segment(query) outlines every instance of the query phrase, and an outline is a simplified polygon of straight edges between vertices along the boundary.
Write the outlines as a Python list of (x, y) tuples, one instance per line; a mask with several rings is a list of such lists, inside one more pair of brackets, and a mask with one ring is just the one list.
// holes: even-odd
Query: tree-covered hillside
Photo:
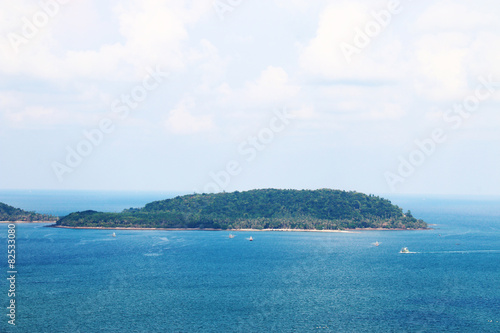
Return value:
[(48, 215), (40, 214), (33, 212), (28, 212), (18, 208), (16, 208), (0, 202), (0, 221), (54, 221), (58, 218)]
[(409, 212), (404, 215), (402, 209), (394, 205), (388, 200), (376, 196), (330, 189), (313, 190), (288, 190), (265, 189), (241, 192), (187, 195), (150, 203), (143, 208), (125, 210), (121, 213), (105, 213), (90, 211), (73, 213), (59, 220), (57, 224), (63, 226), (88, 227), (135, 227), (241, 229), (245, 228), (262, 229), (323, 229), (386, 228), (416, 229), (428, 227), (424, 221), (415, 219)]

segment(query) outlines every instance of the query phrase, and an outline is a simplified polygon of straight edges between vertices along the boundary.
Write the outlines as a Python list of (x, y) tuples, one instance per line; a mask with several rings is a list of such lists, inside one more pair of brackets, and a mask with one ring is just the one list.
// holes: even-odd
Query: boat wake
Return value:
[(451, 251), (438, 251), (424, 252), (420, 252), (423, 253), (442, 254), (464, 254), (483, 253), (500, 253), (500, 250), (455, 250)]
[(84, 245), (86, 245), (90, 243), (101, 242), (112, 241), (116, 241), (116, 238), (103, 238), (101, 239), (85, 239), (81, 240), (77, 243), (75, 243), (75, 246)]
[(401, 252), (399, 253), (412, 254), (466, 254), (487, 253), (500, 253), (500, 250), (451, 250), (449, 251), (433, 251), (425, 252), (427, 251), (419, 252), (415, 252), (411, 251), (405, 252)]

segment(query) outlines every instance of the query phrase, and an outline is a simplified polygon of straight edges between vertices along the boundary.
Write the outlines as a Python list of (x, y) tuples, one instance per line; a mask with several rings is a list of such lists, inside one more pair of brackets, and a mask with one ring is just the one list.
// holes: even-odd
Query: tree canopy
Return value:
[(122, 227), (228, 229), (314, 229), (319, 230), (328, 229), (332, 230), (362, 228), (414, 229), (427, 228), (427, 224), (423, 220), (418, 220), (409, 214), (404, 214), (401, 208), (382, 198), (357, 192), (327, 189), (313, 190), (292, 190), (263, 189), (240, 192), (184, 195), (165, 200), (152, 202), (140, 209), (131, 208), (119, 213), (105, 213), (93, 211), (76, 212), (62, 218), (56, 224), (63, 226), (86, 227)]
[(0, 202), (0, 221), (54, 221), (58, 219), (52, 215), (38, 214), (39, 213), (25, 211)]

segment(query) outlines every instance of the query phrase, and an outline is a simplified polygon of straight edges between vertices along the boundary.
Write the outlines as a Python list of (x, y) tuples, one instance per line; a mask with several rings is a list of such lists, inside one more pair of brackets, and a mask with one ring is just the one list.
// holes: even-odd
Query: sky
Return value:
[(492, 0), (383, 1), (237, 0), (108, 0), (16, 0), (0, 4), (0, 189), (52, 189), (213, 192), (267, 188), (317, 189), (330, 188), (371, 193), (486, 195), (500, 195), (500, 33), (500, 2)]

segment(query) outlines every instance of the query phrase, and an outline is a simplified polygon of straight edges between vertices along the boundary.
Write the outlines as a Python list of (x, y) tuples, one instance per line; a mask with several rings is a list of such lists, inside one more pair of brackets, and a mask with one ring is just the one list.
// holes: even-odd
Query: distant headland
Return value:
[(108, 213), (89, 210), (70, 214), (61, 218), (56, 222), (55, 227), (89, 228), (116, 228), (190, 230), (268, 230), (340, 231), (360, 229), (401, 230), (428, 229), (427, 223), (413, 217), (410, 211), (403, 214), (403, 210), (386, 199), (353, 191), (345, 191), (329, 189), (307, 190), (258, 189), (240, 192), (185, 195), (166, 200), (151, 202), (141, 209), (131, 208), (118, 213)]
[(0, 221), (3, 222), (54, 222), (59, 219), (55, 216), (26, 211), (0, 202)]

